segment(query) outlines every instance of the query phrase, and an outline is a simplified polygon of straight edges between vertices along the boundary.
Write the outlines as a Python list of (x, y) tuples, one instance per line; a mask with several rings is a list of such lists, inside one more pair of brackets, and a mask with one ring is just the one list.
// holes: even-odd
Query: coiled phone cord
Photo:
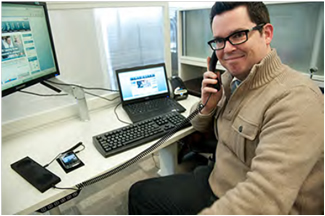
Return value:
[(102, 180), (117, 173), (138, 161), (142, 158), (147, 155), (160, 146), (180, 129), (187, 124), (205, 107), (209, 100), (211, 96), (211, 92), (204, 104), (199, 104), (198, 108), (194, 111), (185, 119), (177, 126), (170, 131), (154, 144), (137, 155), (126, 162), (107, 172), (91, 179), (83, 182), (74, 186), (77, 187), (79, 191), (80, 190), (86, 187)]

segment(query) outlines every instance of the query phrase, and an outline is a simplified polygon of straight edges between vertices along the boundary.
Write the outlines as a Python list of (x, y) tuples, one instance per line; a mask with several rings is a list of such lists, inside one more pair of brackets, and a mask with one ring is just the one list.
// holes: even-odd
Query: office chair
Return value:
[(213, 132), (209, 133), (194, 132), (194, 133), (184, 138), (179, 142), (181, 146), (180, 150), (178, 154), (178, 162), (179, 164), (184, 162), (191, 161), (195, 161), (197, 165), (207, 165), (215, 162), (215, 153), (217, 144), (217, 140)]

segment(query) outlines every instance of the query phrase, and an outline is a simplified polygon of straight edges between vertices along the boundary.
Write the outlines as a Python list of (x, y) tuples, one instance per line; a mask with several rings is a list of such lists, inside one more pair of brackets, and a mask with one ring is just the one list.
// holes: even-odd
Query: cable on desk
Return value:
[(118, 90), (114, 90), (105, 88), (91, 87), (85, 87), (80, 85), (72, 84), (64, 83), (60, 83), (54, 82), (50, 80), (46, 80), (46, 82), (47, 82), (59, 85), (70, 86), (81, 87), (79, 88), (90, 90), (101, 90), (114, 92), (118, 92)]
[(118, 104), (117, 105), (114, 109), (114, 112), (118, 120), (123, 123), (131, 125), (129, 124), (133, 124), (132, 123), (126, 122), (122, 120), (118, 117), (118, 115), (116, 111), (117, 107), (123, 102), (121, 102)]
[(85, 93), (93, 96), (98, 97), (105, 100), (111, 101), (115, 100), (121, 96), (118, 96), (112, 99), (109, 99), (99, 95), (85, 91), (84, 90)]
[(75, 188), (71, 188), (73, 187), (69, 188), (61, 187), (53, 186), (54, 189), (59, 189), (66, 190), (67, 189), (77, 191), (81, 189)]
[(40, 94), (32, 92), (21, 90), (18, 91), (22, 93), (29, 94), (43, 97), (60, 96), (68, 96), (68, 94)]
[(46, 168), (48, 166), (54, 161), (62, 155), (62, 153), (59, 153), (54, 159), (47, 164), (42, 167)]
[[(120, 97), (121, 96), (114, 97), (116, 98), (110, 99), (106, 98), (99, 95), (98, 95), (85, 91), (86, 94), (89, 94), (100, 98), (105, 100), (112, 101)], [(121, 104), (121, 102), (114, 108), (114, 112), (118, 120), (123, 123), (128, 124), (132, 124), (128, 122), (126, 122), (120, 119), (116, 111), (117, 107)]]

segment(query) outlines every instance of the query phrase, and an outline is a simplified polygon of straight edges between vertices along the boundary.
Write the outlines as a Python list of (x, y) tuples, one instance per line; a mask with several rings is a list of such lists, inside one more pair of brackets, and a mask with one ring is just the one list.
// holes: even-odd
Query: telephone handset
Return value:
[[(213, 53), (212, 53), (209, 65), (209, 71), (215, 72), (217, 61), (218, 63), (218, 59), (215, 52), (213, 50)], [(221, 85), (221, 76), (219, 80), (219, 74), (216, 75), (218, 75), (217, 77), (218, 83), (214, 85), (211, 86), (213, 87), (219, 91), (220, 91)], [(217, 73), (219, 73), (218, 71)]]

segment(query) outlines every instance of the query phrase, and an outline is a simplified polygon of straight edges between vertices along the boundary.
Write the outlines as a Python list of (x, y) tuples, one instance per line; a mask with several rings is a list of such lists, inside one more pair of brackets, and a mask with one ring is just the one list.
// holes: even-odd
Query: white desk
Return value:
[[(106, 172), (128, 160), (147, 148), (155, 142), (154, 141), (131, 150), (113, 156), (105, 159), (95, 148), (92, 142), (92, 136), (124, 126), (116, 117), (113, 111), (116, 104), (111, 105), (90, 112), (90, 121), (83, 122), (76, 118), (71, 118), (59, 121), (21, 133), (16, 136), (4, 137), (2, 140), (2, 161), (1, 165), (2, 171), (2, 214), (8, 215), (15, 214), (28, 214), (37, 210), (73, 192), (72, 190), (68, 190), (50, 189), (46, 192), (42, 193), (32, 186), (14, 171), (13, 171), (9, 165), (27, 156), (28, 156), (43, 166), (48, 163), (60, 153), (70, 148), (81, 141), (86, 146), (85, 150), (78, 153), (78, 157), (83, 161), (85, 165), (67, 174), (55, 160), (47, 169), (59, 176), (62, 180), (56, 187), (72, 187), (80, 183)], [(191, 126), (178, 132), (158, 149), (165, 147), (195, 131)], [(187, 110), (182, 115), (188, 116), (190, 108), (199, 98), (190, 95), (187, 100), (179, 101)], [(119, 106), (117, 113), (121, 119), (130, 122), (123, 109)], [(166, 155), (166, 152), (161, 153)]]

